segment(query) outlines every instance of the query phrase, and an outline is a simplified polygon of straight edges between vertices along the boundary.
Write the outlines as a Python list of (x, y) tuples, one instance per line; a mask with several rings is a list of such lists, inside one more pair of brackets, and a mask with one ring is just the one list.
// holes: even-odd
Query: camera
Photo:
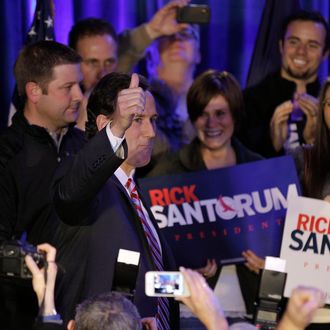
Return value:
[(40, 269), (46, 264), (46, 260), (44, 252), (39, 252), (36, 247), (27, 243), (28, 242), (22, 242), (18, 240), (14, 240), (12, 241), (5, 241), (1, 242), (0, 247), (0, 276), (5, 277), (10, 277), (24, 279), (28, 279), (32, 278), (32, 274), (27, 267), (24, 259), (26, 255), (30, 255)]
[(261, 273), (258, 295), (254, 316), (254, 322), (259, 329), (266, 330), (270, 330), (275, 329), (281, 313), (282, 311), (281, 304), (282, 302), (283, 292), (287, 274), (283, 272), (265, 269)]
[(118, 292), (133, 302), (134, 301), (135, 289), (139, 268), (140, 252), (123, 249), (119, 249), (117, 260), (114, 266), (114, 272), (112, 286), (112, 292)]
[(177, 7), (177, 12), (176, 19), (178, 23), (182, 23), (199, 24), (208, 23), (210, 19), (210, 10), (209, 6), (205, 5), (190, 5), (178, 8)]

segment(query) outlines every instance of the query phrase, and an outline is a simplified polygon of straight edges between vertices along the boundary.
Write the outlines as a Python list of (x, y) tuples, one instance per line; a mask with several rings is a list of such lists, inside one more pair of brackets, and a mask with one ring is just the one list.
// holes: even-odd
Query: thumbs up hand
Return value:
[(145, 107), (146, 97), (145, 93), (141, 87), (139, 87), (139, 76), (134, 72), (131, 77), (129, 88), (124, 90), (120, 91), (118, 95), (117, 100), (116, 110), (114, 114), (113, 119), (111, 126), (111, 130), (114, 135), (118, 137), (123, 137), (125, 132), (131, 125), (133, 120), (136, 116), (140, 116), (143, 112)]

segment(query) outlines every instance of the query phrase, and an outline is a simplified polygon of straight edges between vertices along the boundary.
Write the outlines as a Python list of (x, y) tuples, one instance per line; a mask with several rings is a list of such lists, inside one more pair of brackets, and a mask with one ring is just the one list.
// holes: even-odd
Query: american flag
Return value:
[(42, 40), (55, 40), (54, 32), (53, 9), (53, 4), (52, 0), (37, 0), (36, 8), (33, 21), (27, 37), (27, 44), (33, 43)]
[[(27, 34), (26, 44), (31, 44), (38, 41), (43, 40), (55, 40), (53, 13), (53, 0), (37, 0), (33, 21), (29, 30)], [(17, 86), (15, 86), (9, 113), (8, 122), (10, 126), (12, 117), (16, 111), (16, 109), (19, 110), (23, 109), (24, 105), (24, 101), (20, 99), (19, 94), (18, 96)]]

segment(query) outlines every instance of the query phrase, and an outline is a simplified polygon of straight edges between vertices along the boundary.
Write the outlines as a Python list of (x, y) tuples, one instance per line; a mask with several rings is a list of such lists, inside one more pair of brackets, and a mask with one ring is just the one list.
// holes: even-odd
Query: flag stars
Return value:
[(47, 19), (47, 20), (44, 21), (44, 22), (47, 26), (47, 28), (49, 28), (53, 26), (53, 21), (51, 17), (49, 15)]
[(37, 34), (35, 30), (35, 26), (32, 26), (29, 32), (28, 33), (29, 36), (31, 37), (36, 35)]

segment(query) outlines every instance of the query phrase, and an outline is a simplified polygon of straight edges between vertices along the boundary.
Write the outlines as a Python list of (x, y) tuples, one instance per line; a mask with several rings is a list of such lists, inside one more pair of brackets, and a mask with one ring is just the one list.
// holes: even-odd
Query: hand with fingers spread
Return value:
[(114, 135), (118, 137), (123, 137), (126, 130), (130, 127), (135, 116), (142, 114), (144, 110), (146, 101), (146, 95), (142, 88), (139, 85), (139, 76), (135, 73), (133, 73), (131, 78), (130, 87), (119, 92), (116, 106), (116, 110), (112, 118), (111, 130)]
[(185, 6), (191, 1), (188, 0), (175, 0), (170, 2), (159, 10), (146, 25), (146, 29), (148, 34), (151, 39), (155, 39), (161, 36), (168, 36), (176, 33), (182, 30), (188, 26), (189, 24), (177, 23), (176, 18), (176, 12), (177, 8)]
[(260, 270), (264, 268), (265, 264), (265, 260), (264, 259), (257, 256), (254, 252), (250, 250), (247, 250), (242, 252), (242, 254), (246, 261), (245, 266), (252, 271), (258, 274), (259, 274)]
[(206, 266), (205, 266), (201, 268), (196, 269), (197, 272), (201, 274), (206, 278), (210, 278), (214, 276), (216, 273), (218, 266), (217, 268), (217, 264), (215, 260), (216, 259), (211, 259), (213, 260), (208, 259), (207, 262)]
[(55, 283), (57, 272), (57, 266), (55, 262), (56, 254), (56, 249), (50, 245), (46, 243), (37, 246), (38, 250), (46, 252), (46, 259), (47, 263), (43, 268), (39, 269), (39, 268), (31, 256), (25, 256), (25, 261), (28, 268), (32, 274), (32, 282), (33, 288), (37, 296), (38, 302), (40, 309), (40, 315), (50, 315), (54, 314), (55, 308), (54, 297)]
[(276, 330), (302, 330), (310, 324), (317, 309), (323, 307), (325, 300), (325, 294), (320, 290), (315, 288), (309, 287), (305, 287), (301, 286), (294, 289), (289, 300), (287, 307), (283, 316)]
[(181, 301), (186, 304), (205, 326), (209, 330), (223, 330), (228, 329), (228, 325), (226, 320), (223, 314), (223, 311), (217, 298), (214, 293), (208, 285), (205, 280), (198, 272), (180, 267), (180, 271), (183, 274), (185, 282), (189, 288), (190, 296), (188, 297), (180, 297), (176, 299)]
[(284, 144), (288, 136), (288, 120), (291, 113), (293, 109), (293, 103), (290, 101), (286, 101), (278, 106), (275, 111), (271, 119), (270, 126), (271, 138), (273, 146), (276, 151), (280, 151)]
[(297, 96), (297, 101), (299, 105), (299, 106), (306, 116), (306, 122), (303, 133), (303, 136), (306, 143), (310, 144), (314, 143), (316, 126), (317, 120), (317, 116), (319, 107), (319, 103), (318, 99), (306, 93), (304, 93)]

